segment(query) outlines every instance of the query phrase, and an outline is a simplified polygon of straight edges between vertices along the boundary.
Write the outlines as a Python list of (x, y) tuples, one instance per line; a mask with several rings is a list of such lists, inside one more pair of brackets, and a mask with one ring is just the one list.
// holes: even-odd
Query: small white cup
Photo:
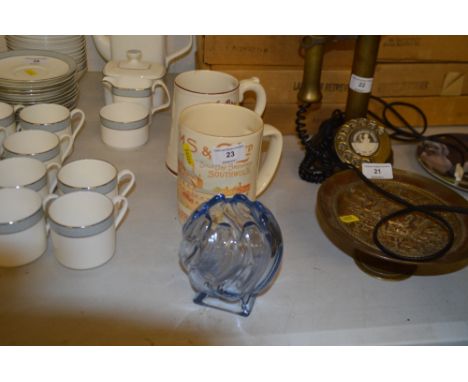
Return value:
[[(124, 102), (136, 103), (141, 105), (148, 109), (151, 114), (164, 109), (170, 106), (170, 94), (168, 89), (163, 80), (152, 80), (143, 78), (126, 76), (120, 77), (105, 76), (102, 81), (103, 85), (109, 89), (112, 96), (110, 99), (106, 99), (106, 105), (111, 103)], [(165, 95), (167, 101), (161, 105), (153, 106), (155, 102), (155, 93), (158, 88), (161, 88)]]
[[(128, 203), (126, 197), (118, 196), (111, 199), (97, 192), (79, 191), (60, 196), (52, 194), (45, 198), (44, 207), (48, 213), (48, 219), (54, 255), (61, 264), (72, 269), (88, 269), (98, 267), (111, 259), (115, 251), (116, 237), (116, 230), (123, 218), (128, 208)], [(117, 214), (113, 214), (115, 207), (119, 209)]]
[(73, 148), (74, 139), (73, 136), (66, 134), (59, 137), (55, 134), (47, 131), (39, 130), (27, 130), (14, 133), (7, 137), (3, 143), (4, 150), (3, 155), (4, 158), (15, 157), (32, 157), (39, 160), (45, 164), (56, 163), (61, 165), (66, 158), (70, 155)]
[(32, 190), (25, 188), (6, 188), (0, 190), (0, 267), (14, 267), (27, 264), (37, 259), (46, 251), (47, 245), (47, 236), (46, 225), (42, 205), (42, 199), (38, 193)]
[[(126, 196), (135, 183), (135, 175), (130, 170), (124, 169), (119, 171), (110, 163), (102, 160), (92, 159), (82, 159), (68, 163), (60, 169), (57, 175), (57, 193), (61, 195), (78, 191), (93, 191), (98, 192), (112, 198), (119, 195)], [(127, 180), (125, 186), (119, 191), (119, 183)]]
[(14, 107), (6, 103), (0, 102), (0, 155), (2, 154), (3, 150), (2, 144), (6, 137), (12, 134), (16, 131), (16, 124), (15, 113), (18, 108), (22, 107), (22, 105), (18, 105)]
[(50, 177), (56, 178), (51, 175), (51, 170), (56, 170), (60, 167), (57, 163), (53, 163), (46, 165), (42, 162), (36, 159), (27, 157), (12, 157), (0, 161), (0, 188), (19, 188), (24, 187), (32, 190), (38, 192), (41, 197), (45, 198), (48, 194), (52, 193), (56, 182), (49, 182)]
[(126, 102), (120, 102), (104, 106), (100, 111), (101, 133), (102, 141), (109, 146), (117, 149), (128, 150), (137, 148), (142, 146), (149, 140), (149, 127), (151, 123), (151, 115), (147, 108), (138, 104)]
[[(83, 111), (79, 109), (75, 109), (71, 111), (63, 105), (55, 104), (36, 104), (30, 106), (24, 107), (19, 113), (18, 131), (25, 130), (37, 129), (51, 132), (56, 134), (60, 137), (64, 135), (71, 135), (74, 140), (85, 122), (85, 115)], [(79, 119), (73, 128), (72, 126), (72, 121), (76, 115), (79, 115)]]

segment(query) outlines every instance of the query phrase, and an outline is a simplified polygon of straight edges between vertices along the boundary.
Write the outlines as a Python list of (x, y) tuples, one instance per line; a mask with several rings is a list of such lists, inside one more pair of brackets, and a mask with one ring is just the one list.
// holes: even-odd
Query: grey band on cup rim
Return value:
[(65, 194), (78, 191), (92, 191), (100, 193), (105, 195), (111, 192), (113, 189), (117, 187), (117, 179), (115, 176), (113, 179), (106, 183), (102, 185), (91, 187), (76, 187), (68, 185), (64, 183), (57, 179), (57, 188)]
[(5, 158), (16, 157), (32, 157), (41, 161), (42, 162), (46, 162), (54, 158), (60, 154), (60, 145), (57, 145), (57, 146), (47, 151), (39, 153), (23, 154), (10, 151), (8, 148), (4, 147), (4, 156)]
[(136, 129), (141, 128), (149, 124), (150, 117), (148, 116), (142, 119), (137, 121), (127, 122), (122, 122), (112, 121), (100, 116), (101, 123), (104, 127), (115, 130), (132, 130)]
[(60, 132), (61, 131), (67, 128), (70, 124), (70, 119), (69, 117), (64, 120), (58, 122), (48, 123), (34, 123), (28, 122), (22, 119), (21, 120), (20, 124), (22, 129), (25, 130), (35, 130), (33, 129), (48, 131), (54, 133)]
[(12, 221), (3, 223), (0, 223), (0, 234), (11, 234), (20, 232), (32, 227), (37, 223), (43, 218), (44, 214), (43, 210), (41, 206), (36, 212), (29, 216), (25, 218), (16, 221)]
[(152, 91), (151, 88), (141, 89), (120, 88), (112, 86), (112, 93), (117, 96), (128, 97), (137, 98), (148, 97), (152, 95)]
[(114, 210), (107, 218), (106, 218), (100, 222), (87, 226), (69, 226), (63, 225), (55, 221), (49, 216), (49, 223), (52, 230), (58, 234), (62, 236), (73, 238), (82, 238), (87, 237), (94, 236), (101, 233), (105, 231), (109, 228), (114, 224)]
[(2, 119), (0, 119), (0, 126), (3, 127), (7, 127), (11, 125), (15, 120), (15, 116), (14, 113), (8, 116)]

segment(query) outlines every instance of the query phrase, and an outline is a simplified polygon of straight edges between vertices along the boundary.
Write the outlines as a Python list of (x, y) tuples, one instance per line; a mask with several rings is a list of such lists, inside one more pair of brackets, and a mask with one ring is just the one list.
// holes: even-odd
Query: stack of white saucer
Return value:
[(76, 63), (70, 56), (56, 52), (44, 50), (19, 50), (0, 53), (0, 101), (13, 105), (30, 105), (38, 103), (57, 103), (71, 109), (75, 107), (78, 99), (79, 91), (76, 75)]
[(76, 61), (76, 75), (78, 80), (83, 76), (87, 69), (86, 41), (85, 36), (81, 35), (5, 35), (7, 46), (9, 50), (22, 50), (29, 49), (48, 50), (69, 55)]

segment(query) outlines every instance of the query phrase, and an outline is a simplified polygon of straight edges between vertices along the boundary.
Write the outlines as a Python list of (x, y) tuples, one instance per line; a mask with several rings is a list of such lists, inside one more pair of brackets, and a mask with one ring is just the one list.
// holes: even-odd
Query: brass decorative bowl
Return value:
[[(352, 257), (362, 270), (376, 277), (391, 280), (405, 279), (415, 273), (428, 275), (452, 272), (468, 264), (468, 215), (443, 212), (439, 214), (450, 224), (454, 232), (455, 239), (448, 253), (436, 259), (424, 261), (417, 260), (422, 255), (435, 252), (446, 244), (448, 233), (441, 225), (429, 216), (419, 213), (414, 213), (398, 217), (384, 224), (379, 232), (379, 241), (395, 253), (402, 253), (411, 259), (403, 260), (383, 253), (374, 243), (372, 237), (374, 228), (381, 218), (404, 207), (375, 191), (363, 182), (353, 170), (345, 170), (330, 177), (322, 184), (318, 192), (316, 207), (317, 218), (322, 229), (330, 240), (339, 248)], [(372, 180), (380, 187), (416, 205), (433, 204), (468, 207), (468, 202), (456, 192), (434, 180), (401, 170), (394, 169), (394, 180)]]

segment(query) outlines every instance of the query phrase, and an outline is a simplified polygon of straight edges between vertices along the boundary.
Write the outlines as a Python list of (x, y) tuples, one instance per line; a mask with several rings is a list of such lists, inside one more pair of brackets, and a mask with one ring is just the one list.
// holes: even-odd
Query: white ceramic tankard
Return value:
[[(230, 197), (238, 193), (245, 194), (252, 200), (262, 193), (273, 179), (281, 157), (283, 142), (282, 133), (272, 126), (265, 124), (259, 115), (244, 107), (237, 105), (215, 104), (194, 104), (183, 111), (179, 119), (179, 128), (180, 134), (179, 147), (177, 189), (178, 196), (179, 218), (182, 222), (202, 203), (207, 201), (213, 196), (220, 193)], [(262, 161), (262, 143), (265, 139), (269, 140), (268, 149), (264, 152)]]
[(255, 113), (261, 116), (265, 110), (266, 102), (266, 94), (264, 89), (257, 78), (239, 80), (229, 74), (217, 71), (205, 70), (194, 70), (181, 73), (175, 78), (174, 87), (174, 94), (172, 104), (172, 116), (170, 136), (166, 158), (166, 164), (170, 171), (175, 174), (177, 173), (178, 146), (179, 136), (178, 120), (183, 110), (190, 106), (203, 103), (214, 103), (237, 104), (241, 103), (245, 92), (252, 91), (256, 94), (256, 104), (254, 109)]

